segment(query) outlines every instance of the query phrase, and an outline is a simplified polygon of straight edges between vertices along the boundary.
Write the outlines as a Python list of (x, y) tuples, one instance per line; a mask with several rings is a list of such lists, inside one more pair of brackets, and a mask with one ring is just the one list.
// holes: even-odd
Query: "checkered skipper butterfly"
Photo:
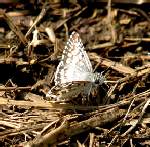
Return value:
[(78, 33), (76, 32), (72, 32), (69, 39), (66, 44), (65, 48), (63, 52), (61, 60), (58, 66), (57, 67), (54, 80), (55, 84), (55, 86), (51, 88), (51, 90), (47, 93), (46, 97), (48, 97), (52, 98), (57, 101), (67, 100), (71, 100), (72, 98), (76, 97), (80, 94), (84, 95), (85, 96), (89, 96), (92, 89), (92, 87), (96, 86), (97, 84), (100, 85), (104, 82), (104, 79), (101, 73), (93, 72), (93, 69), (91, 63), (85, 50), (82, 42)]

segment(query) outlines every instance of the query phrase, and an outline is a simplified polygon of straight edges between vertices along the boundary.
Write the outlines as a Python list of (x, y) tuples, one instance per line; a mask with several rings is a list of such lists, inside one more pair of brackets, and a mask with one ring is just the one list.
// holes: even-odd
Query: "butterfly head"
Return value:
[(102, 85), (104, 83), (105, 79), (103, 75), (102, 76), (102, 71), (101, 73), (97, 72), (95, 73), (93, 74), (95, 74), (94, 78), (95, 84)]

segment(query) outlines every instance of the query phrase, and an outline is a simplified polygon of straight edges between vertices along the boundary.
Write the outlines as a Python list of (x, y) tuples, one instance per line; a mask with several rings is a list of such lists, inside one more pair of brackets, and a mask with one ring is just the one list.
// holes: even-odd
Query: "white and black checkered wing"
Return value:
[(63, 52), (61, 60), (58, 66), (55, 74), (55, 78), (54, 80), (56, 85), (69, 82), (76, 81), (92, 81), (92, 77), (88, 75), (90, 74), (88, 73), (93, 73), (93, 71), (91, 63), (85, 50), (84, 51), (84, 47), (79, 35), (77, 32), (72, 32), (69, 39), (66, 44), (65, 48)]
[(47, 93), (46, 97), (50, 97), (55, 99), (56, 100), (63, 100), (70, 99), (79, 95), (80, 94), (82, 94), (86, 96), (89, 96), (91, 90), (97, 80), (100, 81), (99, 79), (102, 79), (100, 74), (98, 73), (94, 73), (92, 67), (91, 63), (85, 50), (82, 42), (77, 32), (72, 32), (69, 39), (66, 44), (65, 48), (63, 52), (61, 60), (57, 67), (55, 75), (54, 83), (55, 81), (55, 86), (51, 88), (51, 90)]

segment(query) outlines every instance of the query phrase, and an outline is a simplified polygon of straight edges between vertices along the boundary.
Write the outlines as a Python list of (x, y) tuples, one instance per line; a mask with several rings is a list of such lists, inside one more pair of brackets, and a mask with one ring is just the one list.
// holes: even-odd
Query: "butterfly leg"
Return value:
[(92, 83), (87, 83), (85, 86), (83, 93), (82, 103), (85, 104), (87, 104), (87, 102), (90, 102), (90, 95), (92, 88)]

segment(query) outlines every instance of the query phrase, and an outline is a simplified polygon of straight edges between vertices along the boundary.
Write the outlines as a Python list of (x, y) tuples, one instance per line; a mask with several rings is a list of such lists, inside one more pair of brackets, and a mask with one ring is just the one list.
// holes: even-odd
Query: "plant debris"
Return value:
[[(149, 9), (150, 3), (147, 1), (139, 4), (138, 1), (131, 3), (127, 0), (114, 3), (110, 1), (91, 2), (69, 1), (66, 2), (53, 0), (46, 1), (18, 1), (8, 0), (5, 2), (0, 0), (0, 70), (0, 117), (0, 146), (26, 146), (30, 147), (53, 146), (87, 146), (91, 147), (96, 146), (143, 146), (150, 146), (149, 114), (150, 90), (150, 27), (150, 14)], [(95, 71), (101, 72), (105, 78), (105, 82), (92, 93), (86, 103), (82, 103), (81, 94), (71, 102), (53, 101), (49, 100), (45, 97), (47, 93), (54, 85), (54, 75), (59, 62), (66, 42), (69, 36), (74, 31), (78, 32), (82, 40), (89, 58)]]

